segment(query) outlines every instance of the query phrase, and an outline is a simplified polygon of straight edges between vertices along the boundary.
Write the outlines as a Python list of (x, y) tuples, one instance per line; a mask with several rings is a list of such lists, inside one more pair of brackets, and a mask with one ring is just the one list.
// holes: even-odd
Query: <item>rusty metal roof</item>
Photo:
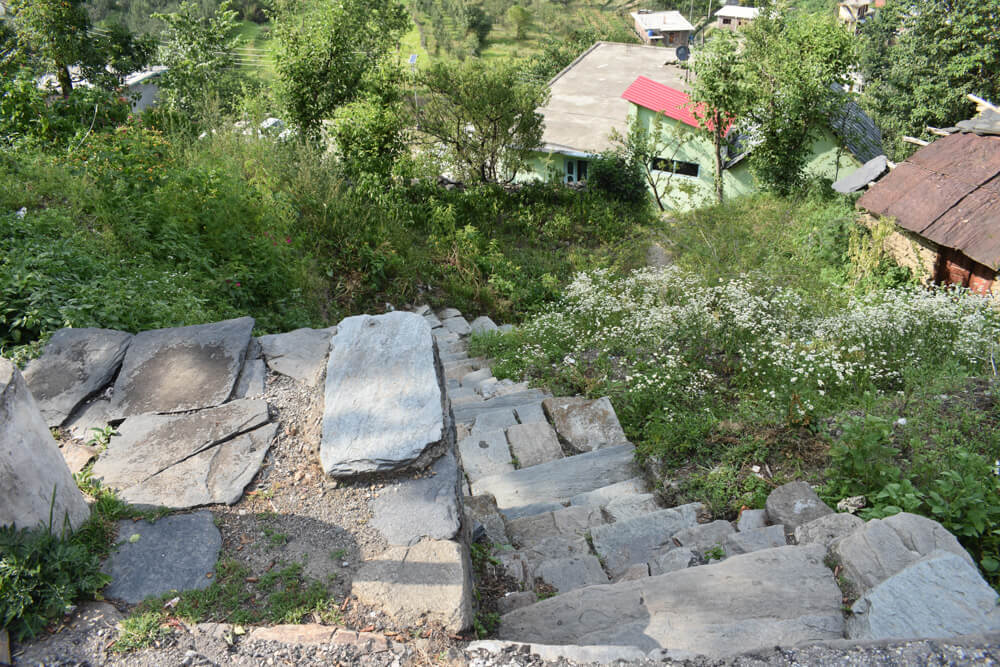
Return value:
[(984, 136), (968, 133), (943, 137), (920, 149), (870, 188), (859, 200), (857, 206), (875, 214), (894, 217), (900, 226), (945, 247), (956, 249), (970, 258), (995, 270), (1000, 270), (1000, 136)]

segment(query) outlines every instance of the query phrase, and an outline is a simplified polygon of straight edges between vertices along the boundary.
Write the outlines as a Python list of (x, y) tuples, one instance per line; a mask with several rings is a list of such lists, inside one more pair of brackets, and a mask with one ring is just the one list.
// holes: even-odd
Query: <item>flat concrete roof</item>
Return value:
[(675, 10), (671, 11), (666, 11), (652, 12), (644, 11), (631, 13), (631, 16), (641, 25), (644, 30), (679, 31), (694, 31), (694, 26), (678, 11)]
[(538, 110), (544, 115), (543, 151), (552, 152), (598, 153), (613, 148), (609, 136), (613, 128), (623, 135), (627, 134), (629, 102), (620, 96), (640, 75), (687, 93), (689, 86), (684, 82), (685, 72), (677, 64), (675, 49), (665, 47), (605, 42), (597, 42), (549, 82), (551, 96), (548, 105)]

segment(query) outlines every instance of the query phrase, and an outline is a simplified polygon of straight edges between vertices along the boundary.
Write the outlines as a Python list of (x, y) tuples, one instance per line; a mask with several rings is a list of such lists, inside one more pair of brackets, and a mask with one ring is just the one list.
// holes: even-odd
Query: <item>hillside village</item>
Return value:
[(929, 0), (609, 3), (539, 0), (305, 0), (3, 0), (0, 11), (0, 665), (987, 664), (1000, 658), (1000, 280), (1000, 2)]

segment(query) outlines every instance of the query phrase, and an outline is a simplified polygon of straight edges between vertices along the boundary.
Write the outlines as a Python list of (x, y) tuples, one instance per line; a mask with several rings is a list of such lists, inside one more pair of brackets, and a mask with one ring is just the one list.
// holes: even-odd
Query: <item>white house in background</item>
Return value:
[[(167, 70), (167, 66), (154, 66), (152, 67), (129, 75), (124, 79), (123, 87), (130, 100), (133, 112), (140, 112), (156, 104), (159, 90), (159, 78)], [(37, 87), (44, 90), (53, 90), (59, 87), (58, 79), (55, 74), (46, 74), (36, 80)], [(70, 74), (74, 87), (93, 87), (87, 79), (83, 78), (79, 68), (74, 66), (69, 68)]]
[(759, 15), (761, 10), (755, 7), (750, 7), (735, 5), (727, 5), (716, 12), (716, 28), (734, 31), (755, 19)]
[(634, 18), (636, 32), (645, 43), (650, 45), (675, 47), (688, 44), (689, 39), (694, 27), (679, 11), (655, 11), (640, 9), (630, 15)]

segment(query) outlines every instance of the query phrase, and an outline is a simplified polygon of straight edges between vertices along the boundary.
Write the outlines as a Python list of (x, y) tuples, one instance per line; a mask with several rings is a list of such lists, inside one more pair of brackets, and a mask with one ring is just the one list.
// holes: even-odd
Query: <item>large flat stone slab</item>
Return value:
[(533, 568), (533, 575), (553, 587), (560, 593), (588, 586), (608, 583), (608, 578), (597, 558), (591, 555), (578, 555), (544, 561)]
[(504, 430), (496, 430), (476, 432), (462, 439), (458, 444), (463, 468), (470, 481), (474, 482), (484, 477), (513, 471), (514, 467)]
[(62, 425), (75, 409), (87, 398), (106, 387), (112, 380), (120, 367), (132, 337), (129, 333), (114, 330), (90, 328), (73, 329), (67, 328), (58, 330), (47, 343), (41, 356), (29, 363), (24, 372), (24, 378), (47, 424), (52, 427)]
[(470, 565), (468, 556), (460, 544), (450, 541), (425, 540), (409, 547), (393, 547), (374, 559), (363, 564), (353, 578), (351, 593), (364, 603), (381, 609), (404, 625), (413, 626), (424, 620), (439, 622), (450, 632), (458, 632), (470, 626), (474, 617)]
[(515, 409), (527, 404), (536, 403), (546, 397), (545, 393), (535, 388), (499, 396), (480, 402), (459, 406), (455, 406), (453, 410), (456, 423), (471, 423), (484, 414), (500, 408)]
[(497, 634), (500, 639), (546, 644), (623, 645), (648, 650), (666, 648), (676, 652), (720, 657), (760, 648), (842, 638), (844, 629), (840, 591), (830, 570), (823, 565), (824, 548), (786, 546), (734, 557), (714, 565), (690, 568), (652, 577), (574, 590), (504, 615)]
[(66, 518), (73, 529), (77, 528), (90, 516), (90, 510), (74, 481), (66, 464), (19, 370), (8, 360), (0, 358), (0, 525), (14, 525), (18, 528), (35, 528), (39, 526), (49, 526), (50, 510), (52, 532), (61, 532)]
[(1000, 610), (997, 606), (998, 595), (985, 581), (974, 566), (956, 554), (944, 550), (934, 552), (909, 565), (864, 594), (852, 607), (852, 615), (847, 622), (847, 638), (868, 640), (910, 638), (943, 638), (997, 632), (1000, 628)]
[(848, 513), (835, 513), (823, 516), (801, 525), (795, 529), (794, 533), (797, 543), (802, 545), (816, 543), (829, 547), (834, 542), (850, 534), (865, 525), (864, 519)]
[(660, 510), (632, 519), (596, 527), (591, 532), (594, 549), (603, 560), (608, 571), (612, 577), (618, 577), (624, 574), (631, 565), (648, 562), (677, 547), (672, 538), (676, 534), (697, 524), (694, 516), (675, 509)]
[(555, 433), (549, 423), (537, 423), (516, 424), (509, 427), (506, 432), (511, 451), (518, 461), (518, 467), (523, 468), (533, 466), (563, 458), (563, 452)]
[(401, 477), (388, 482), (371, 504), (373, 515), (371, 523), (393, 546), (409, 546), (424, 538), (447, 540), (456, 536), (461, 525), (460, 478), (457, 460), (451, 451), (447, 451), (433, 463), (429, 469)]
[(118, 435), (112, 437), (106, 450), (99, 458), (92, 469), (94, 477), (102, 480), (105, 485), (122, 490), (138, 485), (161, 472), (225, 441), (266, 424), (269, 419), (267, 403), (262, 400), (239, 400), (217, 407), (186, 414), (148, 414), (127, 418), (117, 429)]
[(543, 400), (543, 407), (559, 436), (569, 447), (578, 452), (588, 452), (604, 447), (619, 445), (627, 441), (610, 400), (606, 397), (593, 400), (577, 397), (556, 397)]
[(581, 538), (593, 528), (606, 523), (600, 510), (596, 508), (582, 507), (569, 507), (539, 514), (508, 520), (508, 534), (516, 546), (524, 548), (553, 537), (563, 537), (571, 539)]
[(220, 405), (230, 398), (242, 367), (254, 324), (254, 318), (244, 317), (215, 323), (147, 331), (135, 335), (130, 344), (114, 387), (110, 410), (118, 418), (145, 413), (165, 413), (189, 411)]
[(581, 505), (600, 506), (605, 505), (617, 498), (645, 493), (646, 486), (643, 480), (637, 476), (626, 480), (598, 488), (594, 490), (578, 494), (570, 498), (570, 505)]
[(170, 467), (121, 492), (121, 498), (132, 504), (147, 507), (165, 507), (179, 509), (214, 504), (233, 504), (239, 500), (244, 490), (259, 470), (277, 431), (278, 425), (272, 422), (223, 443), (207, 449), (194, 456)]
[(828, 514), (832, 514), (833, 510), (822, 501), (808, 483), (800, 481), (785, 484), (773, 490), (769, 495), (766, 501), (766, 509), (769, 522), (776, 525), (784, 525), (787, 531), (794, 532), (794, 528)]
[(287, 333), (261, 336), (258, 340), (261, 347), (263, 357), (267, 365), (272, 371), (292, 378), (311, 387), (318, 386), (324, 371), (332, 337), (337, 327), (322, 329), (301, 328)]
[(123, 520), (118, 523), (119, 543), (103, 568), (112, 578), (104, 593), (105, 597), (122, 600), (130, 604), (135, 604), (150, 596), (158, 596), (169, 592), (204, 589), (210, 585), (215, 567), (221, 548), (222, 541), (212, 513), (207, 511), (163, 517), (155, 522)]
[(342, 321), (333, 337), (328, 361), (320, 454), (322, 466), (327, 474), (338, 477), (395, 470), (411, 466), (428, 450), (445, 442), (449, 433), (445, 412), (445, 390), (435, 359), (435, 349), (430, 329), (422, 317), (396, 310), (384, 315), (351, 317)]
[(506, 473), (481, 479), (472, 485), (474, 494), (491, 493), (501, 509), (514, 508), (534, 504), (555, 502), (614, 483), (635, 477), (638, 471), (634, 461), (634, 447), (630, 445), (619, 445)]

